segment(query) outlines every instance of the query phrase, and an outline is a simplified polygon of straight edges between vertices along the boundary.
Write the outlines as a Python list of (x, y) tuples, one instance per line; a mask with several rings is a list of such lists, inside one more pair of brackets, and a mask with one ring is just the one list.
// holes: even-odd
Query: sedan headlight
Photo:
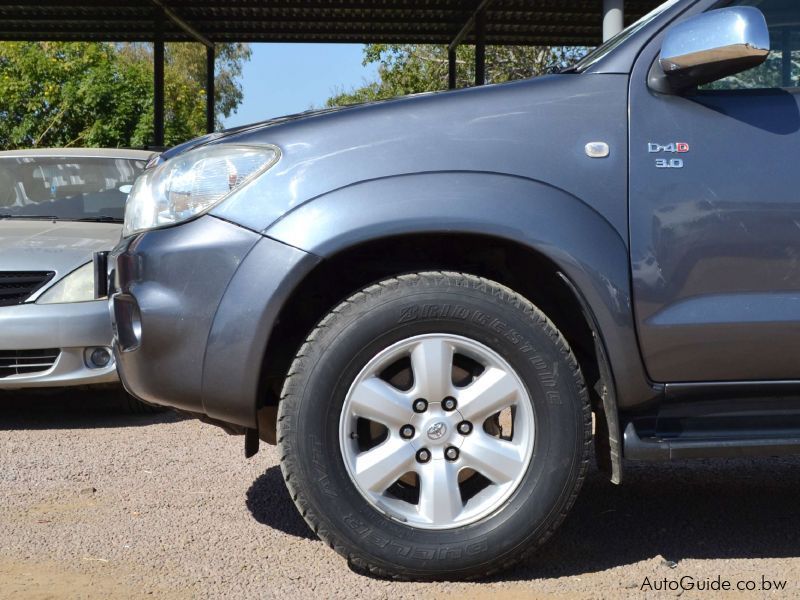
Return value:
[(277, 162), (280, 152), (276, 146), (240, 146), (224, 144), (206, 147), (181, 154), (161, 164), (138, 178), (127, 200), (123, 233), (124, 237), (146, 230), (173, 225), (201, 215), (264, 172)]
[(94, 272), (93, 263), (88, 263), (74, 271), (62, 279), (41, 295), (36, 302), (39, 304), (49, 304), (83, 302), (95, 300), (94, 289)]

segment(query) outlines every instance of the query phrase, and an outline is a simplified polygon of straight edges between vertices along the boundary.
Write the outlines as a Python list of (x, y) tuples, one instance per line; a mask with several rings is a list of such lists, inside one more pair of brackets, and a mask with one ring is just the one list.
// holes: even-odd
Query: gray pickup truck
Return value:
[(565, 517), (579, 492), (592, 453), (614, 483), (622, 482), (624, 460), (661, 461), (684, 458), (790, 454), (800, 451), (800, 190), (796, 161), (800, 158), (800, 4), (794, 0), (671, 0), (562, 73), (524, 81), (289, 117), (208, 136), (167, 152), (137, 182), (127, 204), (124, 239), (111, 256), (112, 311), (120, 376), (131, 393), (148, 402), (175, 407), (243, 435), (248, 457), (264, 442), (277, 443), (290, 495), (312, 529), (357, 570), (379, 576), (422, 580), (482, 577), (521, 560), (542, 545)]

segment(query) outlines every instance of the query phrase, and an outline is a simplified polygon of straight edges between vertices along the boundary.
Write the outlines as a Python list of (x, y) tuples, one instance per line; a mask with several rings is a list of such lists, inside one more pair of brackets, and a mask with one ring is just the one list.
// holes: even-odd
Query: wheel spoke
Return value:
[(439, 525), (455, 521), (463, 509), (463, 504), (458, 483), (458, 469), (454, 463), (439, 459), (441, 460), (434, 460), (418, 469), (420, 490), (418, 513), (428, 521)]
[(388, 427), (395, 427), (407, 423), (411, 414), (411, 400), (395, 388), (386, 382), (376, 377), (372, 377), (360, 383), (354, 388), (351, 398), (351, 410), (356, 415), (382, 424)]
[(460, 391), (458, 398), (460, 412), (466, 420), (481, 422), (500, 411), (516, 402), (519, 396), (519, 385), (513, 377), (502, 369), (490, 367), (476, 380), (466, 388)]
[(420, 396), (425, 398), (431, 402), (439, 402), (451, 393), (452, 383), (453, 346), (442, 339), (432, 338), (419, 342), (413, 349), (411, 353), (412, 370), (414, 375), (416, 392)]
[(461, 460), (465, 466), (472, 468), (494, 483), (501, 484), (514, 480), (520, 475), (520, 471), (523, 467), (524, 461), (522, 454), (517, 446), (510, 442), (493, 437), (481, 431), (476, 431), (467, 438), (461, 448)]
[[(381, 511), (389, 511), (410, 527), (431, 530), (443, 530), (480, 520), (503, 504), (524, 479), (534, 448), (535, 416), (527, 389), (503, 357), (477, 340), (455, 334), (425, 333), (401, 340), (378, 352), (358, 373), (345, 398), (339, 421), (339, 440), (345, 467), (357, 490), (370, 505)], [(484, 368), (469, 384), (462, 387), (453, 383), (454, 357), (467, 357)], [(508, 424), (504, 418), (509, 411), (512, 419), (511, 438), (491, 435), (488, 426), (499, 413), (503, 431)], [(469, 501), (462, 499), (459, 474), (464, 468), (481, 476), (471, 482)], [(412, 389), (396, 387), (379, 374), (394, 373), (413, 380)], [(411, 492), (414, 482), (405, 479), (411, 473), (416, 474), (416, 493)], [(370, 427), (361, 427), (360, 419), (370, 421)], [(462, 366), (469, 372), (470, 364)]]
[(384, 491), (403, 475), (413, 469), (415, 462), (415, 454), (412, 445), (407, 442), (395, 437), (391, 437), (376, 447), (358, 455), (355, 460), (355, 476), (361, 486), (371, 491), (379, 493)]

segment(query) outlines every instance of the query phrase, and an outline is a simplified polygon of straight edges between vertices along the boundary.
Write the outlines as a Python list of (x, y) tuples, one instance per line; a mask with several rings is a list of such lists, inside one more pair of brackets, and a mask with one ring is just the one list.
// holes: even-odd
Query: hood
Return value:
[(399, 100), (405, 100), (436, 95), (443, 95), (447, 92), (425, 92), (414, 94), (409, 94), (401, 97), (370, 101), (342, 106), (330, 107), (322, 109), (314, 109), (248, 124), (208, 134), (188, 141), (164, 151), (159, 157), (158, 164), (173, 157), (198, 147), (216, 142), (235, 135), (256, 131), (291, 122), (305, 120), (315, 117), (353, 110), (378, 104), (390, 103)]
[(159, 157), (159, 163), (168, 160), (173, 157), (198, 147), (235, 135), (301, 119), (347, 110), (361, 105), (362, 104), (311, 110), (289, 115), (282, 116), (271, 119), (227, 129), (196, 138), (173, 147), (163, 152)]
[[(282, 149), (279, 163), (211, 209), (210, 214), (261, 232), (306, 202), (319, 200), (333, 191), (393, 178), (433, 174), (486, 173), (544, 183), (578, 198), (588, 198), (616, 223), (626, 223), (627, 206), (618, 199), (626, 197), (627, 102), (628, 82), (627, 74), (557, 74), (532, 79), (394, 99), (261, 126), (210, 143), (215, 144), (274, 145)], [(602, 140), (615, 150), (606, 160), (590, 162), (586, 154), (586, 143)]]
[(112, 249), (120, 239), (122, 225), (114, 223), (97, 223), (7, 219), (0, 219), (0, 271), (55, 271), (57, 276), (52, 279), (53, 283), (68, 273), (92, 260), (94, 252)]

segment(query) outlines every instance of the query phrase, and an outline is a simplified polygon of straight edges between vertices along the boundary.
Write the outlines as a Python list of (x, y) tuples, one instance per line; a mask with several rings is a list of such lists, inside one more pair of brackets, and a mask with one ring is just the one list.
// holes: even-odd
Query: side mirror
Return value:
[(766, 20), (762, 12), (754, 7), (733, 7), (714, 10), (688, 19), (676, 25), (667, 31), (658, 62), (662, 73), (657, 73), (658, 69), (651, 70), (650, 85), (657, 91), (674, 93), (688, 88), (713, 82), (723, 78), (761, 65), (767, 58), (770, 52), (770, 37)]

